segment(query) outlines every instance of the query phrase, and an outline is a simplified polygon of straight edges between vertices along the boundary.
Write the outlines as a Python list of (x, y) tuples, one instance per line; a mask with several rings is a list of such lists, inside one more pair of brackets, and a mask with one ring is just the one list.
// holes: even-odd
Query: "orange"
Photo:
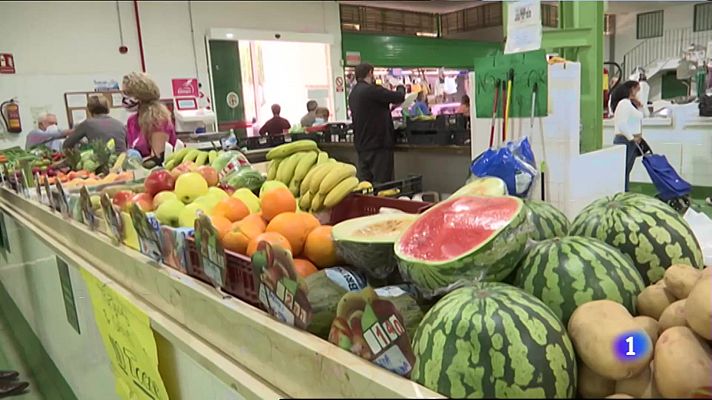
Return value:
[(313, 262), (319, 269), (330, 267), (339, 264), (339, 257), (337, 256), (332, 236), (332, 226), (325, 225), (316, 228), (309, 233), (304, 248), (304, 256)]
[(294, 256), (298, 256), (302, 252), (307, 236), (309, 233), (309, 226), (305, 224), (305, 219), (299, 214), (292, 212), (285, 212), (274, 217), (267, 226), (266, 232), (277, 232), (286, 238), (289, 242)]
[(254, 227), (259, 227), (260, 232), (258, 233), (263, 233), (266, 229), (266, 222), (262, 218), (261, 214), (251, 214), (239, 221), (239, 223), (246, 224), (250, 224), (256, 226)]
[(222, 200), (213, 208), (212, 213), (214, 215), (222, 216), (233, 222), (239, 221), (250, 214), (248, 207), (240, 200), (232, 197), (229, 197)]
[(267, 241), (272, 245), (276, 245), (284, 248), (291, 252), (292, 251), (291, 246), (288, 240), (282, 235), (278, 233), (274, 232), (266, 232), (259, 235), (250, 241), (247, 248), (246, 255), (251, 257), (256, 251), (258, 246), (259, 242), (263, 241)]
[(267, 221), (270, 221), (279, 214), (287, 212), (296, 212), (296, 200), (288, 188), (278, 188), (265, 193), (261, 202), (262, 217)]
[(251, 240), (257, 237), (264, 232), (265, 224), (259, 217), (255, 218), (248, 217), (240, 221), (233, 223), (231, 229), (223, 238), (223, 245), (225, 249), (242, 254), (246, 254), (248, 246)]
[(317, 218), (312, 214), (310, 213), (304, 212), (299, 214), (304, 221), (304, 223), (307, 227), (309, 233), (310, 232), (314, 229), (320, 226), (321, 226), (321, 224)]
[(222, 239), (228, 231), (230, 231), (232, 224), (227, 218), (220, 216), (214, 215), (210, 217), (213, 226), (217, 230), (219, 239)]
[(308, 276), (318, 271), (318, 269), (309, 260), (297, 258), (293, 260), (294, 264), (295, 272), (303, 278)]

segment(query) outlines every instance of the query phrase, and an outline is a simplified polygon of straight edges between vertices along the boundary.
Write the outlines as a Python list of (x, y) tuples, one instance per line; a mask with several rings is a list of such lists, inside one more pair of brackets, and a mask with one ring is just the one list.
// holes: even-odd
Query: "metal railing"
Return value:
[(659, 60), (666, 60), (672, 58), (681, 58), (684, 51), (692, 44), (702, 45), (706, 47), (708, 42), (712, 40), (712, 31), (693, 32), (692, 28), (666, 30), (661, 37), (645, 39), (624, 55), (622, 66), (624, 78), (630, 75), (637, 66), (647, 69), (653, 63)]

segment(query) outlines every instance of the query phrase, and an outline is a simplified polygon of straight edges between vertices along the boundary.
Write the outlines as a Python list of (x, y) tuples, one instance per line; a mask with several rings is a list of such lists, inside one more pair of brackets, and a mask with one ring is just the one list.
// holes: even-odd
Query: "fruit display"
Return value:
[(497, 177), (473, 177), (461, 188), (451, 195), (452, 198), (463, 196), (504, 196), (508, 194), (506, 184), (503, 180)]
[(526, 200), (525, 203), (527, 210), (527, 218), (532, 227), (530, 236), (532, 240), (538, 241), (566, 236), (569, 230), (570, 223), (567, 217), (555, 207), (549, 203), (535, 200)]
[(629, 193), (620, 193), (613, 196), (600, 199), (587, 207), (573, 221), (570, 231), (570, 235), (595, 237), (617, 248), (632, 258), (646, 284), (657, 281), (663, 277), (665, 268), (675, 264), (686, 264), (699, 268), (703, 267), (702, 250), (694, 234), (682, 216), (661, 201), (645, 195)]
[(448, 397), (461, 398), (572, 398), (575, 394), (577, 377), (576, 360), (572, 344), (562, 323), (546, 305), (531, 295), (515, 287), (500, 283), (479, 283), (472, 286), (457, 289), (448, 294), (426, 313), (413, 338), (413, 348), (416, 358), (411, 379)]

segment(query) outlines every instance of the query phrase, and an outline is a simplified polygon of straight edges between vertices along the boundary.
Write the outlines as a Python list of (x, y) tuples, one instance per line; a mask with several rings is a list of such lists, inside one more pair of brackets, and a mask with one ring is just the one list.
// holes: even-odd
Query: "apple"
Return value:
[(202, 175), (210, 187), (216, 186), (219, 182), (218, 177), (218, 173), (214, 168), (210, 166), (205, 165), (197, 168), (196, 172)]
[(187, 161), (183, 163), (172, 169), (170, 173), (171, 173), (174, 178), (177, 178), (182, 175), (189, 172), (195, 172), (197, 168), (194, 162), (190, 161)]
[(151, 172), (145, 180), (144, 184), (145, 192), (149, 194), (152, 197), (158, 193), (162, 191), (170, 191), (174, 189), (175, 183), (175, 178), (166, 170), (162, 169), (158, 169)]
[(233, 193), (231, 196), (240, 200), (247, 206), (251, 213), (258, 213), (261, 209), (261, 204), (260, 200), (252, 191), (247, 188), (240, 188)]
[(185, 206), (180, 200), (176, 199), (169, 199), (162, 203), (156, 210), (155, 215), (160, 224), (174, 227), (178, 227), (179, 219), (181, 213)]
[(205, 212), (203, 205), (198, 203), (193, 203), (184, 207), (181, 211), (179, 215), (179, 219), (178, 226), (183, 227), (189, 228), (193, 228), (198, 215), (199, 211)]
[(163, 203), (168, 200), (173, 199), (177, 199), (177, 198), (176, 194), (170, 191), (163, 191), (156, 194), (153, 198), (153, 208), (156, 209)]
[(216, 187), (210, 187), (208, 190), (207, 195), (213, 197), (215, 197), (221, 200), (228, 198), (229, 196), (223, 189)]
[(135, 195), (134, 192), (126, 190), (122, 190), (113, 195), (112, 203), (118, 207), (123, 211), (128, 211), (129, 207), (133, 204), (132, 199)]
[(176, 180), (174, 192), (177, 196), (179, 200), (186, 204), (193, 202), (197, 198), (208, 193), (208, 185), (205, 179), (200, 174), (193, 172), (188, 172), (178, 177)]
[(137, 204), (140, 209), (145, 212), (149, 212), (154, 210), (153, 201), (153, 197), (148, 193), (144, 192), (135, 195), (130, 201)]
[(261, 188), (260, 187), (259, 198), (261, 199), (263, 198), (265, 194), (272, 190), (279, 188), (287, 188), (288, 190), (288, 186), (283, 183), (284, 182), (273, 180), (269, 180), (265, 182), (264, 182)]

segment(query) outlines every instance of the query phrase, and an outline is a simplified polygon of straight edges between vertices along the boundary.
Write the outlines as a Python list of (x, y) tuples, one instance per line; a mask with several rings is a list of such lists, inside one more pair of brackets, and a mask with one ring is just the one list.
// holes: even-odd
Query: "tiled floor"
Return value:
[(31, 387), (23, 394), (8, 398), (8, 399), (27, 400), (43, 400), (44, 398), (40, 393), (36, 384), (32, 376), (28, 374), (28, 369), (17, 351), (17, 347), (7, 326), (3, 318), (0, 318), (0, 370), (14, 370), (19, 371), (21, 380), (29, 382)]

